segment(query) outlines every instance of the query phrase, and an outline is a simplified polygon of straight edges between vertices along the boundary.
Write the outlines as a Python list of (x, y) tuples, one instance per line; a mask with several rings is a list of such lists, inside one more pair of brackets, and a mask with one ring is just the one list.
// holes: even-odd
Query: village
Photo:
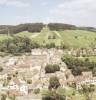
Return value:
[[(35, 96), (35, 93), (33, 97), (32, 91), (36, 89), (39, 89), (48, 88), (49, 84), (49, 81), (50, 77), (55, 76), (59, 78), (59, 80), (61, 87), (65, 88), (74, 83), (76, 84), (76, 88), (79, 89), (82, 84), (96, 84), (96, 76), (95, 78), (92, 74), (92, 72), (82, 72), (82, 75), (78, 76), (73, 76), (71, 70), (68, 69), (66, 64), (63, 62), (62, 62), (61, 58), (64, 53), (64, 50), (60, 49), (56, 49), (52, 48), (53, 49), (32, 49), (31, 54), (26, 56), (27, 55), (18, 56), (6, 57), (0, 58), (0, 65), (1, 69), (3, 67), (0, 72), (0, 93), (6, 93), (10, 96), (14, 95), (15, 97), (16, 95), (16, 100), (40, 100), (41, 96)], [(60, 71), (58, 71), (54, 73), (45, 73), (45, 66), (48, 64), (58, 64), (60, 67)]]

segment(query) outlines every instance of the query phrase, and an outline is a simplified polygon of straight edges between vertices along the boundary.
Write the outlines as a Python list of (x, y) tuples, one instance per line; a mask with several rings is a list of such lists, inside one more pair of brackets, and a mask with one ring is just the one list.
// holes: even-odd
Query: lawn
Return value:
[[(66, 98), (70, 98), (67, 100), (86, 100), (84, 95), (79, 94), (77, 91), (71, 88), (67, 89), (62, 88), (58, 88), (57, 90), (57, 94), (58, 92), (59, 94), (64, 96), (64, 95), (68, 97)], [(51, 93), (46, 89), (43, 89), (41, 92), (42, 95), (49, 94)], [(75, 93), (75, 94), (74, 95), (74, 93)]]
[(84, 48), (89, 46), (90, 45), (92, 44), (90, 43), (96, 43), (96, 39), (95, 41), (96, 37), (96, 33), (87, 31), (79, 30), (65, 30), (67, 31), (62, 31), (58, 33), (61, 35), (61, 38), (65, 44), (67, 44), (73, 47), (75, 46), (76, 47), (84, 47)]
[(23, 32), (18, 33), (14, 36), (19, 36), (26, 37), (24, 36), (29, 37), (33, 35), (33, 34), (29, 32), (25, 31)]
[[(68, 30), (56, 32), (57, 31), (51, 31), (47, 28), (46, 28), (42, 30), (40, 34), (36, 36), (33, 40), (37, 41), (37, 42), (42, 44), (46, 43), (44, 44), (53, 42), (57, 45), (60, 45), (62, 41), (64, 44), (71, 46), (69, 47), (83, 48), (81, 47), (85, 48), (86, 46), (86, 48), (90, 46), (91, 44), (95, 44), (96, 42), (96, 33), (95, 32), (91, 32), (82, 30)], [(48, 39), (48, 35), (49, 37), (51, 35), (55, 35), (56, 37), (56, 39)]]
[(0, 41), (3, 41), (9, 38), (10, 38), (12, 37), (7, 35), (1, 34), (0, 35)]

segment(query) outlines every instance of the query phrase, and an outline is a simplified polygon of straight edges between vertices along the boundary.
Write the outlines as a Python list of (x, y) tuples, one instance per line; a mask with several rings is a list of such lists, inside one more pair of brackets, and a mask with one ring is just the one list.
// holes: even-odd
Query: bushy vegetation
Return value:
[(55, 43), (49, 43), (48, 45), (47, 43), (45, 47), (49, 49), (51, 48), (55, 48), (56, 47)]
[(96, 62), (91, 62), (88, 60), (87, 59), (83, 60), (76, 58), (67, 56), (65, 57), (66, 56), (62, 57), (62, 59), (67, 65), (69, 70), (70, 69), (71, 69), (73, 74), (73, 75), (77, 76), (78, 75), (82, 75), (80, 74), (84, 71), (92, 71), (94, 76), (95, 74), (96, 76)]
[(51, 77), (49, 81), (49, 89), (56, 89), (60, 86), (59, 79), (60, 78), (53, 76), (55, 77)]
[(1, 52), (5, 52), (13, 54), (15, 54), (27, 52), (31, 52), (32, 47), (33, 48), (37, 48), (40, 46), (36, 43), (31, 41), (29, 38), (25, 37), (14, 37), (11, 39), (7, 39), (1, 42), (0, 45), (0, 50)]
[(58, 31), (65, 30), (69, 30), (76, 29), (76, 26), (67, 24), (59, 23), (49, 23), (48, 26), (50, 30), (54, 30)]
[(5, 25), (1, 26), (0, 27), (0, 34), (9, 34), (7, 33), (11, 34), (15, 34), (23, 31), (34, 32), (40, 32), (44, 26), (44, 24), (42, 23), (27, 23), (29, 24), (25, 23), (27, 24), (22, 24), (14, 26), (5, 26), (7, 25), (3, 26)]
[[(32, 33), (31, 31), (31, 29), (29, 33), (27, 29), (26, 31), (26, 28), (27, 24), (22, 24), (20, 25), (16, 25), (19, 27), (17, 31), (17, 28), (15, 32), (15, 29), (12, 34), (12, 32), (11, 29), (12, 31), (11, 27), (15, 28), (17, 26), (4, 26), (3, 29), (1, 27), (0, 34), (1, 32), (0, 37), (0, 41), (3, 41), (9, 37), (12, 38), (14, 36), (19, 36), (23, 37), (25, 36), (29, 38), (33, 41), (35, 41), (41, 45), (43, 45), (45, 47), (50, 48), (59, 47), (61, 46), (63, 48), (69, 48), (67, 49), (74, 48), (74, 49), (81, 48), (89, 48), (93, 47), (92, 48), (96, 46), (95, 43), (96, 45), (96, 32), (92, 32), (83, 30), (71, 30), (67, 29), (69, 30), (57, 31), (59, 32), (55, 31), (51, 31), (48, 27), (44, 27), (42, 31), (40, 32), (37, 31), (36, 33), (33, 33), (34, 32), (36, 28), (34, 28), (34, 30), (31, 28), (33, 31)], [(6, 28), (4, 30), (4, 27), (7, 27), (9, 28), (9, 35), (7, 35), (8, 33), (8, 29)], [(3, 31), (6, 30), (7, 32), (5, 32), (5, 34), (1, 31)], [(31, 25), (37, 24), (36, 25), (38, 26), (40, 25), (35, 23)], [(13, 33), (17, 33), (18, 34), (13, 34)], [(42, 27), (41, 26), (43, 27), (43, 25), (39, 26)], [(39, 29), (38, 27), (37, 30)]]
[(0, 67), (0, 72), (4, 71), (3, 70), (3, 67)]
[(43, 96), (42, 99), (43, 100), (67, 100), (64, 98), (66, 97), (54, 92), (50, 92), (50, 93)]
[(49, 81), (49, 91), (45, 94), (42, 96), (42, 100), (65, 100), (65, 96), (57, 92), (57, 88), (60, 86), (59, 79), (56, 77), (51, 77)]
[(32, 84), (32, 80), (27, 80), (27, 84)]
[(93, 100), (92, 97), (93, 99), (93, 94), (95, 91), (95, 85), (91, 84), (92, 85), (82, 85), (80, 90), (78, 91), (81, 93), (85, 95), (86, 99), (87, 100)]
[(47, 73), (55, 73), (56, 71), (60, 71), (60, 69), (59, 65), (55, 64), (51, 65), (51, 64), (47, 65), (46, 64), (45, 71)]
[(4, 94), (1, 95), (1, 100), (6, 100), (7, 96)]
[(40, 89), (38, 87), (36, 90), (35, 88), (33, 92), (36, 94), (39, 94), (40, 93)]
[(28, 28), (28, 32), (40, 32), (45, 25), (42, 23), (35, 23), (33, 24), (29, 24)]

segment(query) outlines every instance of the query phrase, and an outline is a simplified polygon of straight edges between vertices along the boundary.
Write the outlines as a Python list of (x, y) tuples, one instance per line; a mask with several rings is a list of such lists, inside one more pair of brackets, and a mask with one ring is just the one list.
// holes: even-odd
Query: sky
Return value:
[(79, 26), (89, 26), (96, 27), (96, 0), (0, 0), (0, 24), (3, 25), (13, 25), (23, 23), (27, 23), (42, 22), (46, 23), (53, 22), (63, 23), (76, 25)]

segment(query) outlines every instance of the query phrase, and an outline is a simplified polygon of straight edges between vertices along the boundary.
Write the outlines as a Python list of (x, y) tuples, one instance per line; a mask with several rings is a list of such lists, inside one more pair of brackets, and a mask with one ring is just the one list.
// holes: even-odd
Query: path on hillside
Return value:
[(36, 37), (40, 34), (42, 33), (34, 33), (31, 37), (31, 38), (35, 38)]
[(55, 34), (60, 38), (61, 38), (61, 35), (56, 31), (54, 31)]

